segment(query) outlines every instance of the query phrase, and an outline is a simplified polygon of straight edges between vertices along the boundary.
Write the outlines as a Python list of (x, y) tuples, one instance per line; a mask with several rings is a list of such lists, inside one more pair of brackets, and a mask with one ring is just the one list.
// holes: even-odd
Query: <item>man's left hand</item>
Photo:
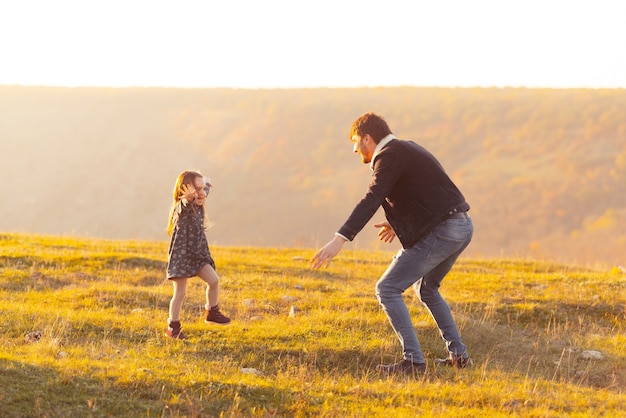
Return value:
[(391, 226), (386, 220), (385, 222), (374, 224), (374, 227), (379, 228), (381, 228), (378, 233), (379, 240), (380, 240), (387, 243), (391, 243), (395, 237), (396, 236), (395, 232)]

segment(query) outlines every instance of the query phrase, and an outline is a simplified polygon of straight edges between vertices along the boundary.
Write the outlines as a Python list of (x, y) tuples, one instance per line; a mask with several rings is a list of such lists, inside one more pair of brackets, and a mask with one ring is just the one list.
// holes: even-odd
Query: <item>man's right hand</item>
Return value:
[(330, 241), (315, 254), (310, 261), (313, 268), (328, 267), (331, 261), (337, 254), (341, 249), (346, 240), (340, 236), (336, 236)]

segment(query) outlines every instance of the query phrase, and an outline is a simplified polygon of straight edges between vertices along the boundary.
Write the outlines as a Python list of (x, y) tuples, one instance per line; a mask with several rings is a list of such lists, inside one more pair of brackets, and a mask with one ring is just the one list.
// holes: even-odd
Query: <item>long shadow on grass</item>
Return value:
[(516, 300), (502, 299), (501, 306), (495, 309), (485, 303), (457, 304), (458, 308), (452, 309), (456, 311), (469, 311), (479, 315), (488, 311), (492, 312), (489, 320), (500, 323), (506, 323), (527, 328), (531, 325), (541, 331), (545, 331), (546, 326), (567, 325), (571, 328), (580, 330), (585, 326), (600, 325), (612, 328), (623, 320), (626, 309), (624, 303), (590, 302), (586, 304), (581, 303), (547, 302), (541, 299), (527, 298), (523, 299), (523, 306), (515, 306), (522, 301)]
[(0, 416), (9, 418), (31, 416), (59, 417), (76, 416), (112, 416), (121, 417), (154, 416), (218, 416), (225, 411), (245, 414), (251, 411), (265, 411), (269, 415), (292, 415), (295, 411), (293, 407), (303, 403), (322, 404), (323, 400), (297, 390), (281, 390), (269, 385), (226, 384), (212, 381), (198, 382), (192, 385), (177, 385), (171, 381), (151, 378), (126, 384), (116, 383), (113, 378), (97, 379), (70, 373), (62, 373), (54, 369), (0, 359)]
[(137, 397), (129, 396), (128, 388), (121, 387), (95, 379), (76, 375), (63, 375), (51, 368), (45, 368), (8, 360), (0, 359), (0, 394), (1, 416), (7, 417), (43, 416), (50, 417), (83, 416), (118, 416), (145, 415), (146, 410), (163, 411), (163, 404), (156, 399), (150, 401)]
[[(615, 324), (620, 323), (624, 308), (622, 303), (591, 303), (587, 304), (553, 303), (538, 301), (531, 303), (526, 298), (527, 303), (519, 307), (505, 304), (495, 310), (484, 304), (459, 305), (452, 311), (465, 312), (465, 319), (460, 321), (461, 332), (473, 358), (479, 367), (496, 368), (506, 372), (520, 373), (560, 382), (565, 381), (576, 385), (623, 390), (626, 385), (626, 356), (604, 353), (602, 359), (596, 360), (583, 355), (584, 350), (594, 350), (594, 347), (576, 345), (580, 341), (584, 341), (587, 334), (600, 332), (610, 338), (620, 331)], [(487, 316), (477, 320), (484, 312), (490, 312)]]
[(368, 350), (323, 348), (310, 351), (306, 351), (295, 349), (265, 349), (266, 356), (263, 356), (262, 364), (256, 365), (243, 365), (250, 367), (256, 367), (269, 373), (284, 371), (293, 367), (297, 367), (303, 365), (314, 369), (320, 372), (331, 375), (338, 374), (358, 377), (375, 373), (375, 366), (381, 362), (380, 350)]

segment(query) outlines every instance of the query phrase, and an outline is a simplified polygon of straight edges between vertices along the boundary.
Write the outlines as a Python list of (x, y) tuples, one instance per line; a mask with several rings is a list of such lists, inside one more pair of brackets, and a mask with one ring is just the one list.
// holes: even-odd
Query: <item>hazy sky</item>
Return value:
[(79, 0), (0, 0), (0, 84), (83, 86), (157, 86), (271, 88), (275, 87), (450, 86), (603, 87), (626, 87), (626, 0), (427, 0), (318, 0), (312, 1), (290, 0)]

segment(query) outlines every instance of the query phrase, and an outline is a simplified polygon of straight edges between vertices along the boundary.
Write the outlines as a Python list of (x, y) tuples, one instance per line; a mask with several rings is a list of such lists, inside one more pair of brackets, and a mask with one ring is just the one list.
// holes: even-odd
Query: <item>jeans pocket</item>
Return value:
[(458, 219), (449, 219), (445, 221), (433, 231), (434, 235), (441, 240), (456, 243), (466, 242), (472, 236), (472, 228), (465, 219)]
[(437, 263), (447, 258), (451, 255), (462, 250), (468, 245), (471, 240), (473, 231), (471, 226), (466, 220), (458, 219), (451, 219), (446, 221), (433, 231), (434, 241), (428, 256), (429, 261)]
[(459, 231), (458, 233), (452, 234), (436, 234), (437, 239), (444, 243), (457, 244), (461, 244), (467, 242), (468, 233), (465, 231)]

